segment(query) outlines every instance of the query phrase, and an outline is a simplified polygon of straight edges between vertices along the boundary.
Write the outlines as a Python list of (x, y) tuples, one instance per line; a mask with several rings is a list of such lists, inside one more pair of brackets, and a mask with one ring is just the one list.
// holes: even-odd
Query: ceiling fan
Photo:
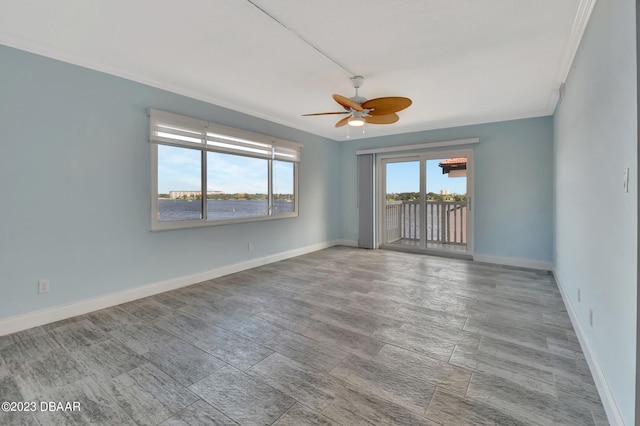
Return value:
[(364, 77), (360, 76), (355, 76), (351, 78), (356, 96), (349, 98), (336, 94), (332, 95), (333, 99), (345, 109), (346, 111), (305, 114), (302, 116), (310, 116), (340, 114), (350, 114), (343, 118), (336, 123), (334, 127), (341, 127), (345, 125), (356, 126), (362, 126), (366, 123), (373, 124), (389, 124), (399, 121), (399, 116), (395, 113), (410, 106), (412, 102), (409, 98), (403, 97), (382, 97), (369, 100), (358, 95), (358, 90), (364, 82)]

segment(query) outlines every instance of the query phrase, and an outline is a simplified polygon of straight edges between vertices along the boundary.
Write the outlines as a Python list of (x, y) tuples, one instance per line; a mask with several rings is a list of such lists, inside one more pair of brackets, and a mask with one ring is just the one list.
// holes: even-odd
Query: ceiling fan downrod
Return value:
[(358, 104), (361, 104), (367, 100), (366, 98), (362, 97), (359, 96), (359, 89), (362, 85), (364, 82), (364, 77), (362, 76), (354, 76), (350, 78), (350, 79), (355, 90), (355, 96), (351, 98), (350, 99)]

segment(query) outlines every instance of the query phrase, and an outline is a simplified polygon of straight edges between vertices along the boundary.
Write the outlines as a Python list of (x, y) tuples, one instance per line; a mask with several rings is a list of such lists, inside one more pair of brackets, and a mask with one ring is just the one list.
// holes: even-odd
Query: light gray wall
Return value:
[[(9, 48), (0, 45), (0, 201), (0, 319), (173, 278), (212, 270), (219, 267), (333, 240), (339, 237), (339, 213), (334, 203), (339, 186), (339, 168), (334, 164), (340, 150), (336, 142), (126, 80)], [(150, 158), (147, 111), (150, 107), (195, 117), (304, 143), (300, 173), (300, 217), (295, 219), (150, 233)], [(36, 282), (44, 278), (50, 279), (51, 289), (48, 295), (36, 295)], [(247, 242), (254, 243), (254, 251), (248, 253)]]
[[(636, 336), (637, 250), (637, 144), (635, 2), (620, 0), (609, 0), (597, 2), (566, 84), (566, 96), (555, 113), (555, 169), (556, 275), (567, 293), (570, 306), (575, 312), (584, 335), (604, 375), (626, 425), (634, 425)], [(629, 165), (631, 172), (629, 193), (623, 193), (623, 169)], [(593, 327), (588, 322), (589, 309), (593, 309)], [(577, 289), (581, 289), (581, 303), (577, 299)]]
[(553, 130), (551, 117), (537, 118), (469, 126), (344, 142), (341, 143), (342, 195), (342, 239), (357, 240), (358, 222), (356, 203), (356, 151), (366, 149), (479, 137), (482, 142), (470, 146), (456, 147), (451, 149), (472, 147), (474, 151), (475, 169), (475, 253), (489, 256), (547, 262), (552, 262), (553, 172)]

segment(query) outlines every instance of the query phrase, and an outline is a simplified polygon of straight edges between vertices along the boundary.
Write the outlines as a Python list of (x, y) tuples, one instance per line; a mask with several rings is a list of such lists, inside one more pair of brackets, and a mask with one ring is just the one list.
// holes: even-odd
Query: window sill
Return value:
[(299, 217), (299, 213), (295, 212), (293, 213), (285, 213), (269, 216), (252, 217), (233, 219), (210, 221), (201, 219), (195, 220), (171, 221), (161, 222), (163, 221), (152, 220), (151, 229), (152, 232), (173, 230), (194, 228), (211, 227), (227, 225), (270, 221), (275, 220), (295, 218)]

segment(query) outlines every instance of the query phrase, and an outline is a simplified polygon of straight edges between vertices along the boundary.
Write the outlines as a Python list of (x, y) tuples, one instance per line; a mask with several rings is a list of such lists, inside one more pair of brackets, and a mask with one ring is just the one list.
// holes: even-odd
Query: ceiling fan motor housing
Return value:
[(357, 89), (362, 86), (362, 85), (364, 81), (364, 77), (362, 76), (352, 76), (351, 79), (353, 87)]

